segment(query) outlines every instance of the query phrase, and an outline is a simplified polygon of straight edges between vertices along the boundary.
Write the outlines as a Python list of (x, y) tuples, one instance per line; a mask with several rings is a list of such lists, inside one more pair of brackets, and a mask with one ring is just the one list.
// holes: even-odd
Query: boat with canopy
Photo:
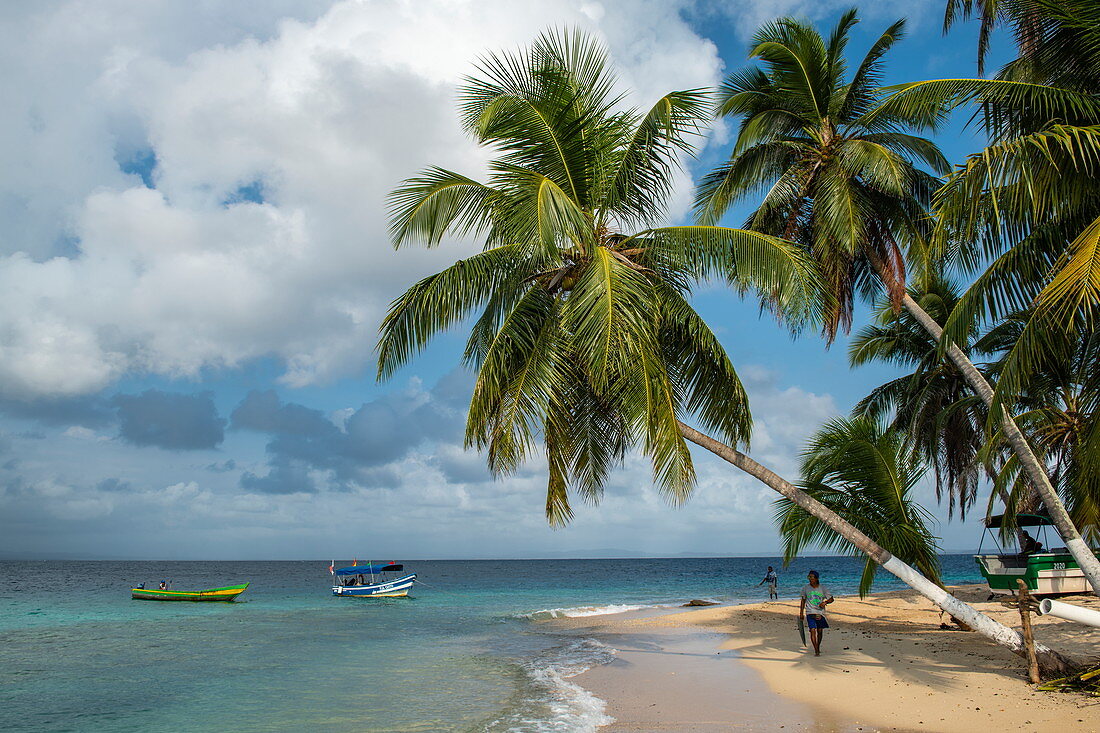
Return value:
[(363, 597), (406, 597), (416, 578), (416, 573), (404, 574), (403, 564), (389, 563), (368, 563), (362, 565), (354, 562), (352, 566), (336, 569), (334, 562), (328, 567), (334, 579), (332, 594), (338, 596)]
[(225, 602), (232, 601), (249, 587), (249, 582), (239, 585), (195, 591), (189, 591), (165, 589), (147, 589), (143, 586), (136, 588), (132, 588), (132, 599), (139, 600), (173, 601), (214, 602), (220, 601)]
[[(1015, 524), (1004, 515), (989, 516), (985, 521), (985, 530), (975, 559), (992, 594), (1014, 594), (1018, 591), (1017, 579), (1023, 579), (1032, 595), (1051, 595), (1090, 592), (1090, 587), (1086, 577), (1071, 554), (1065, 548), (1043, 549), (1048, 542), (1047, 528), (1054, 525), (1049, 517), (1039, 514), (1020, 513), (1015, 515)], [(1006, 523), (1025, 532), (1030, 530), (1042, 536), (1042, 543), (1035, 541), (1030, 549), (1022, 547), (1015, 553), (1001, 544), (1007, 539), (1005, 533)], [(987, 535), (999, 552), (982, 554), (982, 549)]]

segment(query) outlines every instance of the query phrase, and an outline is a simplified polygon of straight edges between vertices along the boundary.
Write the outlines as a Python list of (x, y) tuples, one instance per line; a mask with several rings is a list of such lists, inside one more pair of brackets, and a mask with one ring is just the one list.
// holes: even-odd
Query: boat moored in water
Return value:
[[(995, 530), (1000, 530), (1005, 524), (1004, 514), (987, 517), (985, 534), (989, 534), (1000, 552), (983, 554), (981, 546), (974, 557), (992, 594), (1015, 594), (1018, 590), (1017, 580), (1024, 580), (1030, 593), (1037, 595), (1048, 595), (1086, 593), (1091, 590), (1086, 577), (1071, 554), (1064, 548), (1048, 550), (1040, 548), (1030, 552), (1007, 552), (1000, 544)], [(1053, 525), (1052, 520), (1045, 515), (1020, 513), (1016, 515), (1015, 525), (1022, 529), (1039, 527), (1043, 535), (1043, 542), (1048, 541), (1046, 528)]]
[(132, 599), (139, 600), (173, 601), (214, 602), (225, 602), (232, 601), (246, 589), (250, 583), (239, 585), (195, 591), (188, 591), (165, 589), (147, 589), (143, 587), (131, 589)]
[(416, 578), (416, 573), (401, 574), (405, 571), (403, 565), (394, 563), (382, 564), (368, 563), (364, 565), (353, 564), (352, 566), (336, 569), (333, 562), (329, 569), (335, 580), (332, 590), (333, 595), (353, 597), (406, 597)]

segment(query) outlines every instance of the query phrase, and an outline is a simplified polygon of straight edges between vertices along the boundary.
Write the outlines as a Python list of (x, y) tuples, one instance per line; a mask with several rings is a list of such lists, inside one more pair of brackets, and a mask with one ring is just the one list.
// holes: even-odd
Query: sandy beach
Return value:
[[(699, 608), (645, 617), (629, 614), (552, 622), (597, 637), (619, 650), (615, 663), (592, 669), (572, 680), (608, 702), (607, 713), (616, 719), (608, 731), (800, 730), (805, 731), (934, 731), (970, 733), (1004, 729), (1027, 731), (1100, 731), (1100, 699), (1074, 694), (1035, 692), (1026, 681), (1024, 661), (973, 633), (940, 629), (940, 610), (911, 591), (901, 591), (858, 597), (841, 597), (830, 608), (830, 624), (819, 659), (801, 645), (796, 628), (798, 601), (789, 599), (748, 605)], [(1078, 659), (1100, 658), (1100, 631), (1050, 617), (1035, 619), (1035, 638)], [(953, 587), (955, 594), (1006, 624), (1019, 627), (1018, 614), (987, 598), (984, 586)], [(1100, 598), (1074, 597), (1068, 601), (1100, 610)]]

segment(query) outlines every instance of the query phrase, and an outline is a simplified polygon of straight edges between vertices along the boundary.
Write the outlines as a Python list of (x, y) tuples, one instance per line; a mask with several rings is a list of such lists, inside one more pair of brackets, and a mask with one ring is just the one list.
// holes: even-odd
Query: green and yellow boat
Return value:
[[(1054, 524), (1048, 516), (1038, 514), (1018, 513), (1013, 523), (1008, 523), (1004, 515), (995, 515), (985, 519), (986, 531), (998, 551), (994, 553), (982, 553), (983, 538), (975, 558), (992, 594), (1014, 594), (1018, 591), (1017, 580), (1022, 580), (1033, 595), (1052, 595), (1086, 593), (1091, 590), (1086, 577), (1074, 558), (1065, 548), (1044, 549), (1044, 543), (1049, 541), (1046, 530)], [(1011, 526), (1041, 532), (1043, 541), (1026, 550), (1022, 548), (1016, 551), (1003, 547), (1000, 542), (1012, 539), (1002, 537), (999, 531), (1007, 524)]]
[(187, 591), (162, 589), (131, 588), (132, 599), (137, 600), (208, 602), (215, 602), (219, 601), (226, 602), (232, 601), (248, 587), (249, 583), (244, 584), (196, 591)]

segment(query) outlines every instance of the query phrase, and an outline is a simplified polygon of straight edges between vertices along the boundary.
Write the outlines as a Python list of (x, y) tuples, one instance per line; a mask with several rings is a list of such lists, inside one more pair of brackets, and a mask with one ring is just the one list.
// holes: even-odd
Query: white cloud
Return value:
[[(17, 396), (91, 393), (133, 373), (196, 378), (204, 367), (232, 368), (257, 357), (275, 356), (285, 364), (284, 382), (297, 387), (360, 371), (370, 358), (379, 316), (401, 286), (456, 257), (455, 245), (435, 252), (408, 250), (394, 255), (387, 240), (384, 195), (404, 177), (431, 163), (477, 173), (485, 157), (460, 131), (456, 118), (454, 87), (481, 53), (526, 44), (546, 26), (583, 26), (603, 35), (639, 105), (670, 89), (712, 85), (719, 76), (716, 48), (693, 33), (672, 3), (644, 0), (602, 4), (588, 2), (358, 1), (244, 4), (141, 3), (117, 1), (54, 3), (33, 14), (7, 13), (0, 26), (6, 73), (0, 85), (12, 104), (0, 125), (0, 219), (11, 234), (0, 246), (0, 303), (6, 318), (0, 333), (0, 394)], [(156, 157), (152, 190), (115, 161), (152, 152)], [(243, 186), (263, 193), (263, 204), (233, 198)], [(688, 185), (682, 185), (673, 208), (686, 210)]]

